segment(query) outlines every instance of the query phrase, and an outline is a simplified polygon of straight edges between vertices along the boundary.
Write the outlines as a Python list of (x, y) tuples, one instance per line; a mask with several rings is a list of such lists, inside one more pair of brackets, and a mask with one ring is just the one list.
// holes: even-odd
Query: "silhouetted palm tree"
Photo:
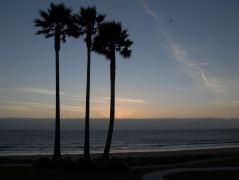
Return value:
[(102, 54), (106, 56), (106, 58), (110, 60), (110, 69), (111, 89), (110, 110), (110, 120), (107, 138), (104, 151), (103, 158), (103, 159), (107, 159), (109, 156), (109, 154), (113, 132), (115, 115), (115, 82), (116, 64), (116, 60), (115, 53), (118, 52), (124, 58), (128, 58), (131, 56), (132, 50), (130, 49), (133, 43), (133, 42), (128, 39), (128, 35), (127, 30), (123, 29), (121, 23), (111, 22), (106, 22), (108, 23), (103, 23), (99, 26), (99, 30), (98, 33), (94, 39), (93, 50), (95, 50), (97, 53)]
[(68, 34), (68, 26), (70, 22), (71, 13), (71, 9), (67, 8), (66, 8), (64, 4), (55, 4), (51, 3), (50, 8), (46, 11), (39, 11), (40, 18), (34, 21), (35, 27), (37, 27), (41, 30), (38, 30), (36, 34), (39, 35), (41, 34), (45, 36), (45, 38), (54, 38), (55, 55), (56, 71), (56, 105), (55, 134), (54, 155), (54, 160), (60, 160), (61, 158), (60, 141), (60, 95), (59, 74), (59, 53), (60, 49), (61, 41), (65, 42), (65, 39)]
[(89, 129), (90, 109), (90, 73), (91, 59), (92, 43), (92, 39), (95, 34), (96, 34), (98, 27), (103, 21), (105, 17), (104, 15), (97, 14), (96, 8), (94, 7), (89, 7), (85, 8), (81, 7), (79, 14), (74, 16), (74, 24), (78, 27), (72, 30), (76, 32), (71, 33), (76, 37), (84, 36), (84, 40), (86, 44), (87, 50), (87, 72), (86, 93), (86, 98), (85, 119), (85, 132), (84, 153), (84, 157), (86, 161), (90, 161), (90, 140), (89, 135), (90, 127)]

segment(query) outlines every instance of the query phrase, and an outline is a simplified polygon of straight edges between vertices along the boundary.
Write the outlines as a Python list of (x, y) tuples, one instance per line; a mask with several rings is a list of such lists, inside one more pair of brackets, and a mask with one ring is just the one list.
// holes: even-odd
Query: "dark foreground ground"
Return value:
[(133, 180), (140, 179), (140, 176), (135, 173), (131, 172), (77, 172), (67, 171), (47, 170), (43, 170), (35, 169), (31, 167), (27, 166), (16, 166), (12, 167), (1, 167), (0, 169), (1, 179), (6, 180), (24, 179), (25, 180), (41, 180), (48, 179), (67, 180), (71, 180), (75, 179), (80, 180), (96, 180), (100, 179), (109, 180)]
[(203, 171), (199, 172), (190, 172), (178, 173), (167, 176), (165, 177), (169, 180), (182, 180), (180, 179), (187, 180), (239, 180), (239, 172), (235, 171), (212, 171), (208, 172)]
[[(38, 180), (51, 179), (55, 179), (59, 180), (64, 179), (71, 180), (75, 179), (86, 180), (97, 180), (101, 179), (108, 180), (140, 180), (144, 175), (155, 171), (159, 171), (168, 169), (183, 168), (222, 167), (239, 167), (239, 148), (226, 148), (228, 149), (205, 150), (171, 152), (137, 153), (117, 154), (113, 154), (112, 158), (124, 162), (131, 170), (74, 170), (39, 168), (31, 165), (41, 157), (37, 156), (26, 156), (4, 157), (0, 157), (0, 175), (1, 179), (23, 179), (27, 180), (33, 179)], [(220, 172), (214, 171), (207, 172), (187, 172), (172, 174), (167, 176), (168, 180), (183, 179), (191, 179), (195, 180), (200, 179), (221, 179), (230, 180), (239, 179), (239, 172), (231, 171)], [(78, 157), (73, 155), (71, 160), (75, 161)]]

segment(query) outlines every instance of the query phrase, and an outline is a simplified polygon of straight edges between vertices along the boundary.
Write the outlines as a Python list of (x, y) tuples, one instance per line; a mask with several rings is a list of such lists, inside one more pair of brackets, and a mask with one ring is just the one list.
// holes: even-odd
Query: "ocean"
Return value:
[[(111, 151), (116, 153), (153, 151), (173, 151), (180, 150), (203, 149), (230, 147), (239, 147), (239, 129), (223, 129), (197, 130), (135, 130), (131, 131), (127, 130), (121, 131), (115, 131), (114, 133)], [(54, 142), (54, 131), (48, 130), (0, 130), (0, 156), (11, 155), (41, 155), (52, 154)], [(61, 146), (62, 154), (83, 154), (84, 131), (64, 130), (61, 135)], [(106, 131), (98, 131), (100, 130), (91, 132), (91, 153), (101, 153), (103, 150), (106, 138)]]

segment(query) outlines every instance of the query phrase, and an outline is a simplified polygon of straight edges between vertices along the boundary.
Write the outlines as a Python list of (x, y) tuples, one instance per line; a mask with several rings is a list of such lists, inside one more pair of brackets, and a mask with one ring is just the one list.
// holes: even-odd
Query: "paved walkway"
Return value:
[(187, 172), (194, 171), (192, 172), (201, 171), (239, 171), (239, 167), (220, 167), (216, 168), (180, 168), (174, 169), (162, 170), (147, 174), (148, 175), (143, 176), (143, 180), (166, 180), (165, 176), (172, 174), (183, 172)]

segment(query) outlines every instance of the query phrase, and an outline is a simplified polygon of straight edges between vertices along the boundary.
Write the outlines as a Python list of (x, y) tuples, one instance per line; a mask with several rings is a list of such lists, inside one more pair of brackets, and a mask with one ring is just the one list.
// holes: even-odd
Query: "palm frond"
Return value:
[(133, 42), (128, 38), (129, 36), (126, 29), (123, 29), (121, 23), (116, 22), (112, 21), (114, 22), (110, 22), (102, 23), (99, 27), (98, 33), (94, 39), (93, 50), (100, 54), (102, 54), (106, 56), (106, 58), (111, 59), (112, 57), (112, 52), (117, 51), (123, 58), (127, 58), (131, 57), (132, 51), (131, 49), (130, 49), (133, 44)]
[(46, 11), (40, 10), (39, 13), (40, 18), (34, 20), (34, 26), (38, 28), (38, 30), (36, 34), (39, 35), (41, 34), (48, 38), (52, 37), (58, 33), (60, 36), (62, 41), (65, 42), (65, 38), (67, 34), (68, 36), (69, 30), (68, 32), (69, 26), (69, 25), (71, 22), (71, 9), (64, 6), (66, 5), (62, 4), (55, 4), (51, 3), (49, 8)]
[(86, 43), (90, 44), (92, 43), (87, 41), (91, 41), (91, 37), (95, 35), (98, 29), (99, 24), (102, 23), (106, 15), (98, 14), (95, 6), (91, 7), (80, 7), (80, 9), (79, 13), (74, 15), (73, 22), (74, 20), (74, 25), (78, 27), (76, 29), (75, 27), (73, 34), (75, 34), (75, 37), (79, 37), (84, 36), (84, 39)]
[(124, 48), (120, 51), (120, 55), (122, 55), (122, 57), (126, 58), (130, 58), (132, 54), (132, 50), (125, 48)]

